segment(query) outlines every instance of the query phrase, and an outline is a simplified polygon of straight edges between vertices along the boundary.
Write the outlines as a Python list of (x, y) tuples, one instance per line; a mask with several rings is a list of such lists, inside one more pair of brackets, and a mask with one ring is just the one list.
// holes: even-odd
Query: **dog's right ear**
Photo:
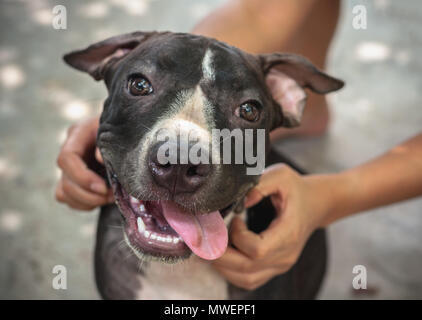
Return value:
[(103, 41), (94, 44), (85, 49), (71, 52), (63, 56), (65, 62), (76, 69), (89, 73), (95, 80), (103, 80), (106, 72), (115, 62), (120, 60), (141, 43), (153, 35), (158, 34), (158, 32), (134, 32), (109, 38)]

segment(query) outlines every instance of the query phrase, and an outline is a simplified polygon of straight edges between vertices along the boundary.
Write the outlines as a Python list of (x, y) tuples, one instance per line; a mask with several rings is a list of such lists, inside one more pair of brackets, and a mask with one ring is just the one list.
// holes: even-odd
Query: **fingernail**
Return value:
[(107, 194), (108, 190), (105, 184), (103, 183), (95, 182), (91, 184), (90, 187), (91, 190), (97, 193), (103, 194)]

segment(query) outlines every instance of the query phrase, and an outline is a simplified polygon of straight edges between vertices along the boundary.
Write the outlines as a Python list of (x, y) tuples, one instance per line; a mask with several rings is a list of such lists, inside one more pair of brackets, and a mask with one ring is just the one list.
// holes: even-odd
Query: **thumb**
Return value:
[(266, 197), (275, 193), (276, 193), (279, 183), (276, 175), (270, 170), (264, 172), (260, 179), (259, 183), (254, 188), (250, 190), (246, 196), (245, 201), (245, 207), (248, 208), (256, 204)]
[(253, 206), (262, 200), (264, 197), (256, 187), (255, 187), (249, 191), (245, 197), (245, 202), (244, 204), (246, 209)]
[(244, 220), (237, 216), (235, 216), (232, 220), (230, 227), (230, 232), (238, 232), (242, 233), (246, 231), (250, 232)]

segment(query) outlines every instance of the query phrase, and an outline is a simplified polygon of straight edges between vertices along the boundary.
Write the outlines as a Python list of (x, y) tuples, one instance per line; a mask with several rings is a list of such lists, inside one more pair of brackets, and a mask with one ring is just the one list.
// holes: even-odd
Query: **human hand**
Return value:
[(296, 263), (307, 240), (314, 230), (319, 227), (322, 222), (322, 216), (325, 211), (324, 202), (320, 197), (320, 186), (317, 179), (302, 176), (286, 165), (278, 164), (267, 168), (261, 177), (259, 184), (248, 193), (245, 206), (250, 207), (259, 202), (266, 196), (271, 196), (271, 200), (277, 212), (276, 216), (267, 229), (258, 234), (248, 230), (246, 225), (241, 219), (236, 217), (232, 222), (230, 230), (230, 238), (236, 248), (228, 247), (226, 253), (220, 258), (214, 261), (213, 265), (218, 272), (230, 282), (237, 286), (251, 291), (264, 284), (275, 276), (286, 272)]
[(96, 141), (96, 135), (98, 128), (98, 118), (94, 118), (74, 125), (69, 128), (67, 137), (62, 147), (57, 160), (57, 164), (62, 171), (62, 175), (56, 188), (55, 196), (58, 201), (67, 204), (69, 207), (80, 210), (91, 210), (97, 207), (114, 201), (112, 190), (108, 188), (104, 179), (89, 168), (88, 164), (96, 161), (102, 163), (101, 155), (95, 145)]

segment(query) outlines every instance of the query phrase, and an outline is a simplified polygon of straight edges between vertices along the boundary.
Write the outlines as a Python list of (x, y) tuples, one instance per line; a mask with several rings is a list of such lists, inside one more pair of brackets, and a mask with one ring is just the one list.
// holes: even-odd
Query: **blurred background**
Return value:
[[(66, 67), (60, 58), (64, 53), (117, 34), (139, 30), (166, 30), (187, 32), (203, 17), (225, 0), (107, 0), (101, 1), (71, 0), (0, 0), (0, 292), (0, 299), (98, 299), (93, 273), (93, 251), (97, 212), (76, 212), (54, 201), (54, 188), (60, 173), (56, 166), (56, 158), (69, 124), (99, 113), (107, 93), (102, 83), (95, 83), (90, 77)], [(332, 123), (328, 133), (320, 138), (286, 140), (276, 146), (310, 172), (334, 172), (357, 165), (376, 156), (422, 130), (422, 7), (420, 1), (371, 0), (342, 2), (341, 18), (330, 55), (328, 71), (347, 82), (344, 90), (331, 96)], [(380, 209), (338, 222), (329, 228), (329, 268), (319, 299), (386, 299), (422, 298), (422, 198)], [(367, 7), (367, 30), (355, 30), (352, 26), (352, 7), (361, 3)], [(367, 267), (368, 290), (352, 290), (353, 268), (356, 264)], [(55, 30), (52, 26), (52, 7), (64, 4), (67, 10), (67, 30)], [(55, 264), (67, 267), (67, 290), (54, 290), (51, 284)]]

